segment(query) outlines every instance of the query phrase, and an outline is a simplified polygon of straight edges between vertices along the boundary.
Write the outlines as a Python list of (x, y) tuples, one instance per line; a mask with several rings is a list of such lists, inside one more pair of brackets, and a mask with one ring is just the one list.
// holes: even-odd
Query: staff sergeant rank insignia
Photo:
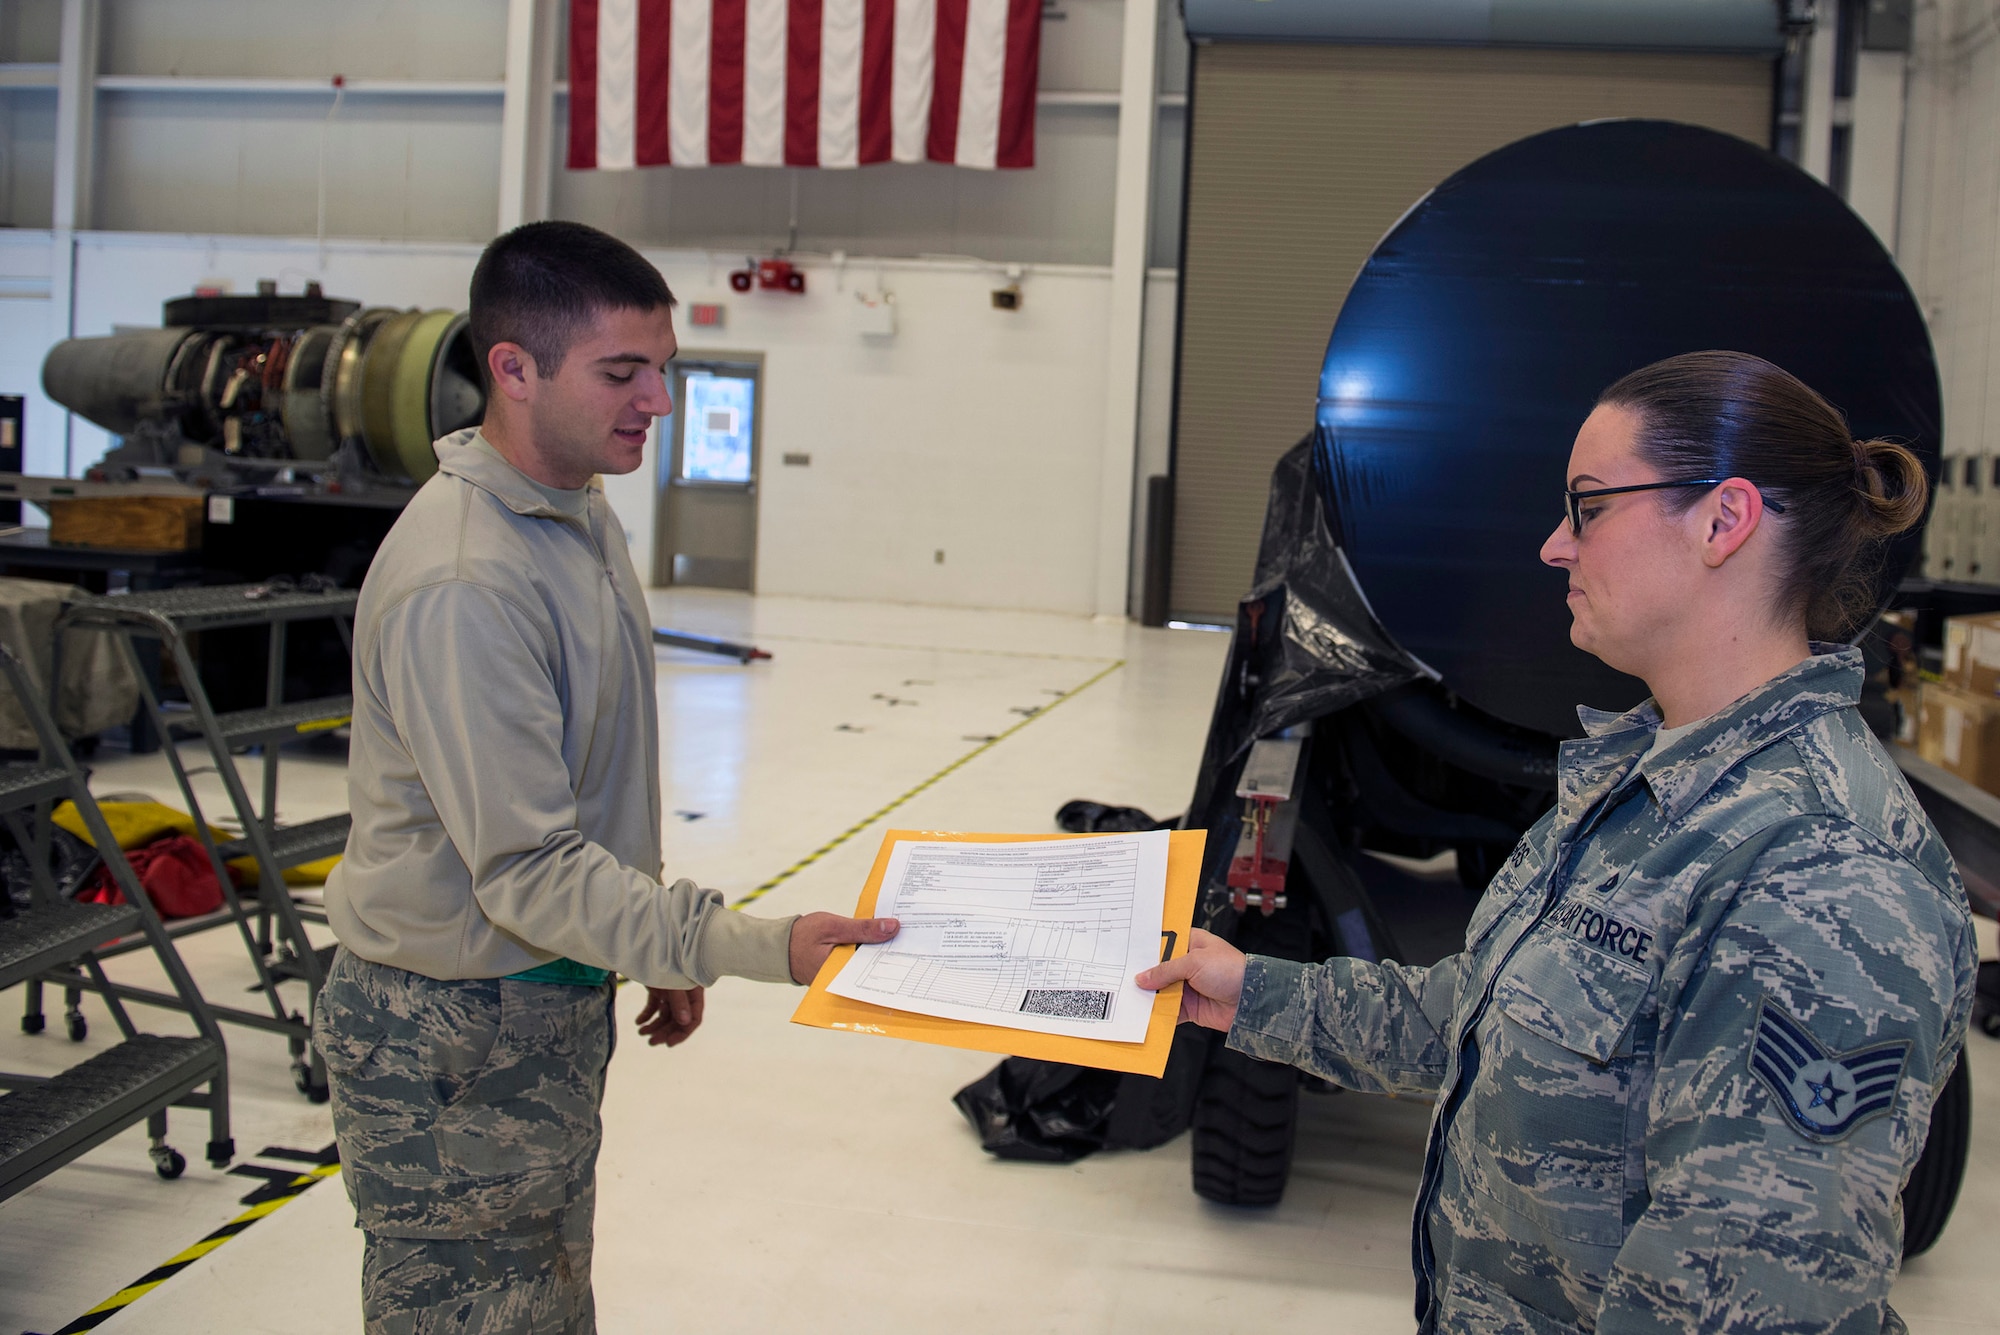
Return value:
[(1767, 1085), (1792, 1126), (1810, 1139), (1827, 1142), (1844, 1138), (1862, 1123), (1891, 1111), (1911, 1044), (1908, 1040), (1881, 1043), (1845, 1053), (1829, 1053), (1806, 1027), (1767, 997), (1760, 1002), (1750, 1060), (1751, 1070)]

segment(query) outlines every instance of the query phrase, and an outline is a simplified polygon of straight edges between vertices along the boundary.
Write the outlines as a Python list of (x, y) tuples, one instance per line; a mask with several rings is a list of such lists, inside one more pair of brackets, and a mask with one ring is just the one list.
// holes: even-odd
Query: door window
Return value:
[(685, 374), (681, 406), (683, 437), (679, 463), (681, 481), (746, 484), (752, 481), (755, 397), (755, 382), (752, 378), (695, 370)]

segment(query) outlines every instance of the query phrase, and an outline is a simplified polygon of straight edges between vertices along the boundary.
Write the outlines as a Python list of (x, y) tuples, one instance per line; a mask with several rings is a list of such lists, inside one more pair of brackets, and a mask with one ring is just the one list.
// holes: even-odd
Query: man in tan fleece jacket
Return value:
[(653, 1044), (679, 1043), (701, 1023), (703, 988), (725, 973), (774, 982), (809, 982), (836, 943), (888, 940), (897, 924), (821, 913), (776, 920), (735, 913), (687, 879), (663, 885), (658, 730), (650, 618), (622, 529), (592, 477), (638, 469), (651, 420), (672, 410), (663, 373), (676, 351), (670, 291), (652, 266), (623, 242), (576, 223), (529, 224), (492, 242), (472, 277), (470, 322), (490, 390), (484, 425), (437, 442), (439, 466), (387, 537), (362, 588), (355, 628), (350, 797), (355, 819), (345, 858), (327, 885), (328, 920), (342, 943), (319, 1001), (313, 1038), (327, 1065), (343, 1174), (366, 1239), (362, 1303), (369, 1333), (594, 1331), (590, 1267), (598, 1114), (611, 1047), (614, 973), (648, 986), (637, 1028)]

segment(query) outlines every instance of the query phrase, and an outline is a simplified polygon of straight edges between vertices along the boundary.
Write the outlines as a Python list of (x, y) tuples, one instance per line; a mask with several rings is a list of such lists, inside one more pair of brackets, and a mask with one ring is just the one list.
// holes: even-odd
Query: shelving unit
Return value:
[[(185, 1168), (185, 1158), (165, 1142), (169, 1107), (205, 1108), (211, 1117), (206, 1156), (214, 1167), (226, 1166), (235, 1152), (230, 1127), (226, 1049), (215, 1018), (195, 985), (88, 790), (86, 778), (62, 740), (43, 700), (19, 661), (0, 646), (0, 673), (21, 703), (39, 741), (39, 761), (0, 767), (0, 816), (29, 860), (33, 875), (30, 907), (0, 916), (0, 988), (35, 983), (53, 971), (58, 982), (75, 970), (99, 985), (123, 1041), (51, 1077), (0, 1072), (0, 1173), (0, 1200), (12, 1196), (141, 1120), (148, 1123), (151, 1156), (159, 1176), (175, 1179)], [(156, 955), (175, 992), (165, 1002), (190, 1016), (198, 1032), (191, 1038), (140, 1033), (102, 969), (103, 942), (128, 938)], [(73, 801), (125, 902), (114, 906), (65, 900), (48, 871), (52, 809), (61, 799)], [(24, 1018), (24, 1030), (40, 1030), (38, 1007)]]

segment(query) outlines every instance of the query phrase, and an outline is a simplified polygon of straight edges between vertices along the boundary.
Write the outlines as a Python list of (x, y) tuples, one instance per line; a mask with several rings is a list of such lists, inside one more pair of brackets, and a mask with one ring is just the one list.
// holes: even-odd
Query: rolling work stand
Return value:
[[(176, 671), (187, 697), (188, 710), (164, 710), (157, 689), (140, 673), (143, 705), (159, 736), (178, 742), (198, 738), (205, 743), (243, 836), (220, 844), (213, 838), (176, 745), (163, 749), (221, 886), (225, 906), (211, 914), (177, 921), (166, 929), (174, 937), (233, 924), (242, 936), (267, 1006), (265, 1011), (210, 1005), (217, 1019), (286, 1036), (298, 1088), (314, 1103), (328, 1099), (324, 1064), (309, 1044), (311, 1016), (335, 948), (315, 949), (305, 933), (304, 921), (325, 922), (324, 912), (294, 905), (283, 872), (343, 852), (352, 820), (348, 813), (283, 827), (276, 821), (279, 749), (286, 742), (306, 740), (350, 722), (353, 698), (345, 695), (290, 702), (284, 700), (286, 635), (293, 623), (332, 620), (350, 654), (356, 591), (295, 589), (279, 581), (82, 598), (71, 603), (58, 625), (113, 633), (137, 672), (137, 640), (153, 639)], [(188, 640), (196, 633), (262, 626), (268, 633), (265, 703), (259, 707), (218, 713), (212, 705)], [(228, 861), (254, 857), (258, 876), (254, 906), (246, 903), (230, 879)], [(235, 755), (253, 748), (262, 754), (261, 805), (254, 803), (237, 766)], [(66, 980), (106, 995), (171, 1004), (162, 994), (81, 978)], [(278, 986), (288, 980), (305, 983), (305, 1009), (288, 1011)]]
[[(161, 1178), (179, 1177), (186, 1159), (165, 1142), (169, 1107), (206, 1108), (211, 1119), (206, 1158), (219, 1169), (232, 1159), (226, 1050), (218, 1027), (87, 788), (85, 776), (61, 738), (39, 691), (17, 659), (0, 646), (0, 668), (38, 737), (40, 761), (0, 766), (0, 817), (31, 864), (31, 904), (20, 910), (0, 892), (0, 988), (31, 982), (48, 969), (83, 969), (103, 993), (124, 1041), (50, 1078), (0, 1073), (0, 1174), (0, 1201), (10, 1197), (143, 1119), (148, 1124), (151, 1157)], [(153, 951), (175, 989), (167, 1004), (193, 1018), (196, 1037), (170, 1037), (140, 1033), (102, 971), (99, 945), (126, 936)], [(65, 798), (73, 801), (125, 902), (116, 906), (65, 901), (48, 869), (52, 805)]]

